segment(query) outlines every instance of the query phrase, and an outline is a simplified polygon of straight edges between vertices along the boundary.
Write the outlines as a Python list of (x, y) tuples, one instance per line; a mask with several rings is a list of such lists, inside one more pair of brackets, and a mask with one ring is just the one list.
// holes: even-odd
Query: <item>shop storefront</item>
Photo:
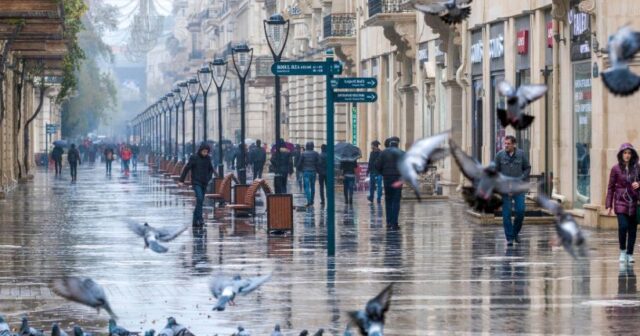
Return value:
[[(516, 44), (515, 67), (515, 86), (518, 87), (525, 85), (531, 84), (531, 63), (530, 52), (531, 48), (530, 35), (530, 15), (515, 18)], [(518, 147), (524, 151), (526, 156), (530, 159), (531, 145), (531, 126), (525, 130), (517, 131), (516, 136), (518, 143)], [(529, 106), (523, 111), (527, 114), (531, 115), (531, 107)]]
[(490, 117), (491, 115), (491, 139), (492, 143), (491, 154), (491, 160), (495, 157), (496, 153), (503, 149), (503, 143), (506, 136), (506, 129), (501, 124), (495, 111), (499, 108), (506, 109), (505, 98), (498, 93), (497, 84), (505, 79), (504, 42), (504, 22), (495, 23), (490, 26), (490, 31), (489, 50), (491, 78), (490, 77), (491, 88), (490, 93), (491, 105)]

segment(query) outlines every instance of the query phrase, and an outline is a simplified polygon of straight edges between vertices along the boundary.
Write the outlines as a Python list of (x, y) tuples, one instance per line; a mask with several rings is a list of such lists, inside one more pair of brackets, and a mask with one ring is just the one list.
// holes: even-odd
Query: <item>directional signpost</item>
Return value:
[(358, 78), (333, 78), (333, 76), (342, 74), (343, 68), (341, 63), (335, 61), (328, 50), (325, 62), (276, 62), (271, 66), (272, 74), (280, 76), (326, 76), (326, 111), (327, 133), (327, 165), (326, 169), (327, 181), (327, 252), (330, 257), (335, 256), (335, 181), (334, 168), (335, 164), (334, 151), (335, 142), (334, 103), (371, 103), (377, 101), (377, 93), (367, 91), (333, 91), (337, 89), (371, 89), (377, 87), (377, 79), (372, 77)]

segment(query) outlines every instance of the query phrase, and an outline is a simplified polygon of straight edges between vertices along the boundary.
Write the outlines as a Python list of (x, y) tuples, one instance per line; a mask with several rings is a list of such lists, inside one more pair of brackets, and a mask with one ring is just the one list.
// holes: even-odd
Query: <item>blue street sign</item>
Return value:
[(371, 103), (377, 101), (377, 94), (374, 92), (363, 92), (334, 92), (334, 103)]
[(372, 77), (358, 77), (354, 78), (336, 78), (331, 81), (331, 85), (333, 89), (367, 89), (376, 88), (378, 83), (376, 78)]
[(274, 75), (283, 76), (310, 75), (337, 75), (341, 74), (343, 70), (340, 62), (277, 62), (272, 65), (271, 70)]

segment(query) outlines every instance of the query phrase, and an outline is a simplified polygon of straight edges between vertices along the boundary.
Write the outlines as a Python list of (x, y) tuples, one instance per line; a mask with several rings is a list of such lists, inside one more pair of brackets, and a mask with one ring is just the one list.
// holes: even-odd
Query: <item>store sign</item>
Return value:
[(471, 60), (472, 64), (474, 64), (481, 63), (483, 58), (483, 45), (481, 41), (477, 42), (471, 46)]
[(504, 53), (504, 39), (502, 35), (500, 35), (497, 37), (489, 40), (489, 54), (491, 59), (499, 58), (503, 57)]
[(353, 145), (357, 145), (357, 108), (356, 106), (352, 106), (351, 110), (352, 118), (352, 143)]
[(549, 48), (553, 48), (554, 39), (553, 35), (553, 21), (549, 21), (547, 24), (547, 47)]
[(576, 4), (570, 11), (568, 15), (568, 20), (570, 25), (571, 37), (570, 39), (571, 43), (571, 61), (577, 61), (591, 58), (591, 41), (590, 20), (590, 16), (586, 13), (579, 11), (579, 8)]
[(517, 33), (517, 50), (518, 54), (525, 55), (528, 53), (529, 37), (529, 31), (527, 30), (522, 30), (518, 32)]

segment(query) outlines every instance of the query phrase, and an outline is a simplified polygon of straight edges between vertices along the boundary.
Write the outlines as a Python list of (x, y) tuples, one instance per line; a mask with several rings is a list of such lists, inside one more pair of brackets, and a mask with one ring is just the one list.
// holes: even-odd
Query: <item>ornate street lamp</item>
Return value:
[(175, 108), (175, 116), (176, 114), (175, 121), (175, 137), (174, 158), (175, 162), (179, 161), (178, 160), (179, 154), (179, 119), (179, 109), (181, 102), (180, 91), (181, 90), (177, 87), (172, 90), (173, 96), (173, 104)]
[(203, 94), (203, 108), (204, 106), (203, 115), (203, 141), (206, 143), (208, 139), (207, 135), (208, 129), (207, 116), (208, 112), (207, 105), (208, 92), (211, 86), (212, 82), (212, 73), (211, 69), (207, 66), (200, 69), (197, 73), (198, 80), (200, 84), (200, 88)]
[[(264, 20), (263, 23), (266, 38), (274, 60), (274, 62), (279, 62), (280, 60), (288, 39), (290, 24), (289, 20), (285, 21), (282, 15), (278, 14), (274, 14), (268, 20)], [(275, 144), (281, 137), (281, 85), (280, 76), (275, 75)]]
[(249, 48), (247, 44), (242, 44), (232, 48), (232, 57), (235, 69), (240, 82), (240, 87), (241, 93), (240, 97), (241, 101), (241, 112), (240, 117), (241, 121), (240, 138), (240, 151), (238, 173), (240, 184), (246, 184), (245, 147), (245, 87), (246, 79), (249, 73), (253, 57), (253, 48)]
[(171, 135), (172, 137), (172, 119), (173, 107), (175, 106), (174, 101), (174, 96), (173, 92), (169, 92), (169, 93), (165, 95), (166, 100), (165, 101), (166, 108), (168, 112), (167, 121), (167, 145), (166, 143), (167, 153), (168, 157), (171, 157), (173, 152)]
[(225, 82), (228, 70), (227, 62), (221, 58), (216, 58), (210, 65), (213, 75), (213, 81), (215, 85), (217, 90), (218, 102), (218, 130), (219, 134), (218, 141), (218, 176), (224, 176), (224, 167), (222, 143), (223, 137), (222, 114), (222, 91), (224, 83)]
[(182, 106), (182, 153), (184, 162), (186, 162), (186, 145), (185, 138), (186, 134), (185, 111), (185, 104), (187, 99), (189, 95), (188, 90), (188, 85), (186, 81), (178, 83), (178, 88), (180, 92), (179, 96)]
[(160, 117), (162, 113), (161, 105), (161, 101), (159, 99), (154, 105), (155, 116), (156, 130), (156, 147), (159, 158), (162, 154), (161, 137), (161, 130)]
[(199, 81), (195, 78), (191, 78), (187, 83), (187, 87), (188, 93), (192, 103), (192, 139), (193, 145), (192, 154), (195, 155), (196, 153), (196, 113), (196, 103), (199, 93)]
[(166, 159), (170, 154), (170, 150), (169, 146), (170, 142), (170, 124), (168, 121), (168, 115), (170, 116), (171, 111), (170, 106), (168, 94), (161, 98), (161, 102), (163, 113), (163, 155)]

